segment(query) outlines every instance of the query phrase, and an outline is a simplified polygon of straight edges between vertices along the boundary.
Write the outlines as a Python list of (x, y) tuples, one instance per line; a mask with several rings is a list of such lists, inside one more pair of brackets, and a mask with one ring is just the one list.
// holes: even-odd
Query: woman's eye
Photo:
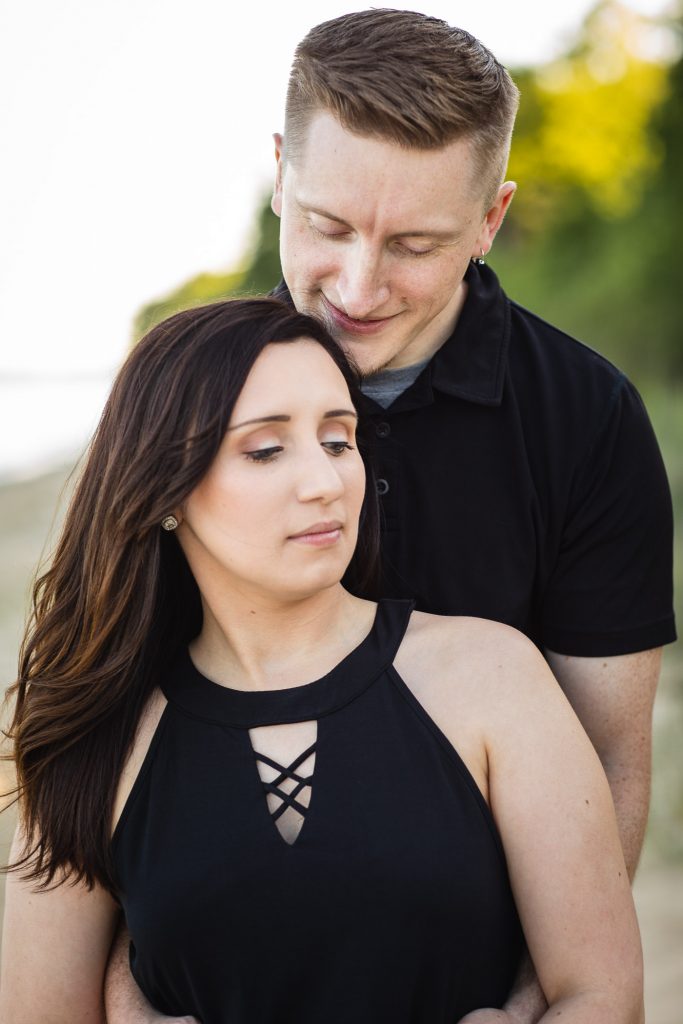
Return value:
[(329, 442), (323, 442), (323, 447), (333, 455), (338, 456), (342, 454), (346, 450), (351, 451), (355, 449), (349, 442), (343, 441), (331, 441)]
[(262, 463), (272, 461), (283, 450), (283, 446), (273, 446), (246, 452), (244, 452), (244, 455), (249, 461)]

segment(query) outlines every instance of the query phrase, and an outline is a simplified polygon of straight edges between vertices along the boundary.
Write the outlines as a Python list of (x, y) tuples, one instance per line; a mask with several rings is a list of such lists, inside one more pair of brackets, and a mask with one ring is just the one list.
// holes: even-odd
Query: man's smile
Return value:
[(347, 332), (359, 335), (370, 335), (378, 333), (399, 314), (394, 314), (388, 317), (378, 318), (358, 319), (350, 317), (330, 301), (322, 292), (321, 295), (325, 311), (335, 326)]

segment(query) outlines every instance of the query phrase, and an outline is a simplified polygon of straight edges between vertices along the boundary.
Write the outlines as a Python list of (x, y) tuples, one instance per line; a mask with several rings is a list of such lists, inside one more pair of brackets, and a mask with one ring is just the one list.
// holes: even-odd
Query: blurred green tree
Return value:
[(516, 75), (522, 92), (522, 102), (511, 155), (509, 177), (524, 184), (510, 215), (518, 227), (545, 233), (556, 221), (563, 221), (585, 207), (606, 219), (622, 217), (637, 206), (647, 181), (661, 164), (663, 152), (652, 130), (652, 117), (666, 96), (668, 68), (666, 62), (649, 53), (659, 27), (612, 0), (602, 0), (585, 19), (576, 43), (569, 53), (542, 67)]
[[(671, 52), (680, 52), (680, 23), (652, 23), (612, 3), (601, 3), (587, 19), (577, 47), (558, 64), (516, 76), (523, 91), (522, 110), (511, 157), (510, 174), (521, 185), (491, 257), (511, 296), (607, 355), (640, 383), (655, 379), (680, 379), (683, 373), (680, 319), (678, 238), (683, 222), (680, 188), (683, 158), (683, 63), (671, 61)], [(560, 147), (559, 111), (573, 130), (564, 137), (565, 158), (553, 157), (553, 147)], [(572, 148), (582, 159), (568, 159)], [(557, 91), (548, 93), (548, 80)]]
[(133, 328), (133, 339), (134, 343), (152, 327), (166, 317), (179, 310), (238, 295), (265, 295), (279, 282), (281, 275), (279, 252), (279, 221), (270, 208), (270, 193), (263, 198), (257, 212), (253, 246), (245, 258), (241, 268), (223, 273), (200, 273), (165, 297), (146, 304), (136, 315)]

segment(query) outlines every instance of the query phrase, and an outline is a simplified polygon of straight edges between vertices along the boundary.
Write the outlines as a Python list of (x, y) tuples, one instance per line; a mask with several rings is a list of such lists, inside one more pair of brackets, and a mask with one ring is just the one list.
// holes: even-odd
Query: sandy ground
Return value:
[[(655, 766), (653, 812), (644, 855), (634, 889), (643, 940), (646, 970), (646, 1024), (683, 1024), (683, 860), (673, 852), (683, 850), (680, 819), (673, 821), (669, 812), (670, 807), (683, 808), (683, 782), (680, 769), (683, 734), (681, 709), (675, 675), (680, 669), (678, 661), (669, 651), (655, 721)], [(61, 471), (30, 481), (0, 487), (0, 682), (0, 687), (15, 677), (17, 652), (27, 601), (28, 581), (45, 546), (51, 527), (60, 518), (55, 513), (58, 497), (64, 488), (66, 472)], [(5, 864), (14, 825), (12, 811), (5, 811), (0, 817), (0, 860)], [(4, 882), (0, 881), (0, 911), (3, 905)]]

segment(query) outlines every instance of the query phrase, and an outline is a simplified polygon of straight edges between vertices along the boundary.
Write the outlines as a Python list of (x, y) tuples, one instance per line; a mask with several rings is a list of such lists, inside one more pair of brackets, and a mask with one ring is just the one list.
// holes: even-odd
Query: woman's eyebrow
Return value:
[(342, 409), (336, 409), (324, 413), (323, 417), (324, 419), (335, 418), (344, 416), (351, 417), (357, 420), (358, 416), (354, 410)]
[[(285, 414), (275, 414), (247, 420), (239, 424), (228, 427), (228, 432), (233, 431), (242, 427), (256, 424), (277, 422), (278, 423), (291, 421), (292, 416)], [(325, 412), (322, 418), (326, 419), (342, 417), (351, 417), (357, 420), (358, 418), (356, 411), (345, 409), (337, 409)]]

